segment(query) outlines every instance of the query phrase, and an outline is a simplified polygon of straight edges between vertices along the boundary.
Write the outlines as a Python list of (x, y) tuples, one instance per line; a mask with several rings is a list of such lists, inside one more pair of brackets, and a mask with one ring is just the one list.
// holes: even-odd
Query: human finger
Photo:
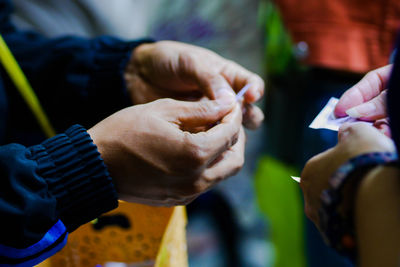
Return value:
[(244, 105), (243, 118), (243, 125), (248, 129), (249, 129), (253, 130), (258, 128), (262, 123), (264, 119), (264, 115), (261, 109), (258, 107), (252, 104), (246, 104)]
[[(178, 73), (182, 76), (182, 79), (188, 83), (197, 85), (200, 89), (208, 98), (213, 99), (224, 97), (225, 92), (220, 90), (227, 89), (233, 90), (231, 86), (225, 78), (220, 72), (221, 67), (221, 63), (224, 59), (212, 52), (201, 48), (192, 48), (190, 51), (190, 45), (187, 51), (180, 53), (179, 60), (179, 69)], [(204, 53), (195, 53), (198, 49)]]
[(394, 151), (395, 147), (393, 141), (376, 128), (370, 124), (362, 122), (356, 123), (351, 123), (343, 125), (339, 128), (338, 137), (338, 145), (340, 149), (345, 149), (347, 152), (347, 157), (350, 158), (356, 156), (360, 154), (372, 152), (379, 152)]
[(387, 65), (387, 66), (374, 70), (368, 73), (362, 80), (352, 87), (345, 92), (341, 97), (339, 101), (334, 110), (336, 116), (343, 117), (347, 115), (346, 111), (351, 108), (357, 106), (370, 100), (374, 98), (380, 94), (386, 87), (391, 74), (392, 65)]
[(236, 103), (234, 94), (227, 90), (227, 96), (216, 100), (206, 100), (194, 102), (179, 102), (179, 109), (178, 106), (170, 112), (176, 116), (180, 123), (182, 123), (185, 128), (189, 128), (205, 126), (215, 123), (219, 121), (235, 107)]
[(236, 105), (232, 112), (223, 118), (220, 123), (206, 131), (192, 134), (184, 132), (184, 143), (188, 144), (192, 147), (187, 150), (193, 154), (197, 161), (200, 161), (200, 165), (205, 166), (212, 162), (237, 142), (242, 122), (242, 114), (239, 105)]
[(239, 133), (238, 142), (227, 150), (226, 150), (216, 162), (211, 163), (209, 167), (205, 169), (200, 179), (201, 187), (203, 191), (208, 189), (217, 183), (237, 173), (242, 167), (244, 163), (245, 142), (246, 140), (245, 133), (242, 126)]
[(246, 93), (245, 92), (244, 98), (246, 103), (253, 103), (261, 99), (264, 93), (265, 84), (262, 78), (258, 75), (246, 69), (240, 65), (230, 60), (226, 60), (225, 66), (222, 71), (222, 73), (225, 78), (232, 86), (232, 87), (236, 93), (242, 88), (246, 85), (250, 85), (250, 87)]
[(387, 117), (386, 100), (387, 94), (387, 90), (384, 90), (377, 96), (370, 100), (366, 102), (346, 110), (346, 114), (350, 116), (351, 117), (363, 120), (369, 121), (373, 121)]
[(381, 132), (390, 138), (391, 138), (391, 132), (388, 118), (384, 118), (386, 119), (381, 119), (374, 122), (374, 127), (378, 129)]

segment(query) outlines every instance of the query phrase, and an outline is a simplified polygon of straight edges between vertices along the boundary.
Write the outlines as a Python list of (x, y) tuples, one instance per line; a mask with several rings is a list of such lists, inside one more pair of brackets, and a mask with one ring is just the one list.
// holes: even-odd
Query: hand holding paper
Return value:
[[(341, 125), (345, 123), (351, 123), (358, 122), (360, 121), (356, 119), (348, 116), (347, 117), (337, 118), (334, 113), (335, 106), (336, 106), (339, 101), (337, 98), (332, 97), (328, 102), (327, 104), (317, 116), (310, 125), (309, 127), (315, 129), (327, 129), (335, 131), (338, 131)], [(372, 123), (366, 122), (370, 124)]]
[(337, 117), (343, 117), (348, 115), (354, 118), (370, 121), (378, 120), (386, 117), (386, 93), (387, 85), (392, 69), (392, 65), (387, 65), (387, 66), (371, 71), (359, 82), (351, 88), (346, 91), (341, 97), (334, 111)]

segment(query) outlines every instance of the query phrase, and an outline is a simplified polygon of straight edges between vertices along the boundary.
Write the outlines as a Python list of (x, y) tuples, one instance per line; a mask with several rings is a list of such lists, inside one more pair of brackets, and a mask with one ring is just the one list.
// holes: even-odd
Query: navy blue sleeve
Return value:
[(394, 63), (392, 72), (391, 77), (389, 82), (387, 100), (388, 112), (390, 121), (390, 125), (392, 137), (396, 145), (398, 153), (400, 152), (400, 104), (399, 106), (400, 98), (400, 38), (399, 38), (395, 56), (394, 59)]
[[(93, 39), (88, 39), (72, 36), (50, 39), (33, 32), (20, 31), (12, 25), (9, 18), (13, 8), (8, 0), (0, 0), (0, 31), (38, 96), (52, 123), (59, 132), (64, 130), (74, 123), (79, 123), (87, 128), (114, 112), (131, 104), (127, 93), (123, 74), (133, 49), (141, 43), (151, 41), (147, 39), (127, 42), (108, 36), (103, 36)], [(11, 81), (5, 80), (6, 87), (12, 89), (8, 91), (11, 104), (10, 110), (13, 118), (17, 120), (29, 117), (31, 112), (20, 108), (25, 106), (14, 88), (8, 84)]]
[(5, 264), (32, 266), (51, 256), (65, 245), (68, 233), (85, 223), (96, 218), (101, 214), (117, 207), (117, 194), (106, 167), (88, 133), (81, 126), (75, 125), (64, 133), (47, 140), (39, 145), (28, 147), (16, 144), (0, 146), (0, 170), (1, 174), (0, 185), (0, 216), (1, 220), (0, 235), (0, 265)]

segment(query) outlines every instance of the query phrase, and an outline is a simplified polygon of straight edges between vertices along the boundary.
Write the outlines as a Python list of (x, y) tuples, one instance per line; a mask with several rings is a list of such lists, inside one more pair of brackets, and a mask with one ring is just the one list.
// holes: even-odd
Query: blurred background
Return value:
[[(266, 82), (265, 100), (258, 104), (265, 110), (266, 120), (262, 129), (247, 132), (246, 163), (241, 172), (200, 197), (187, 207), (189, 220), (187, 234), (190, 266), (197, 267), (249, 266), (304, 267), (352, 266), (346, 260), (324, 245), (317, 230), (304, 216), (300, 188), (289, 176), (299, 176), (304, 163), (312, 156), (336, 144), (336, 133), (325, 130), (311, 130), (307, 127), (331, 96), (338, 96), (363, 76), (367, 71), (385, 64), (391, 52), (390, 34), (395, 32), (394, 26), (385, 32), (384, 45), (372, 32), (378, 25), (382, 26), (382, 19), (378, 16), (372, 20), (371, 14), (379, 1), (312, 0), (308, 1), (286, 0), (269, 1), (259, 0), (102, 0), (14, 0), (16, 11), (12, 20), (21, 28), (35, 30), (52, 37), (69, 34), (91, 37), (104, 34), (116, 36), (126, 40), (148, 37), (158, 40), (176, 40), (205, 47), (235, 61), (264, 78)], [(366, 13), (353, 13), (362, 4)], [(364, 27), (352, 27), (361, 23)]]

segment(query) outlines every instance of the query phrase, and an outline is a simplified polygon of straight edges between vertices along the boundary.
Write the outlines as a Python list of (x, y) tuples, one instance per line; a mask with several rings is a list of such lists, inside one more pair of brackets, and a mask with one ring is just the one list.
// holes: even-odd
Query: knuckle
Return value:
[(193, 54), (189, 53), (185, 53), (184, 52), (180, 53), (178, 58), (179, 66), (180, 66), (185, 69), (193, 69), (195, 62), (195, 60)]
[(341, 125), (338, 132), (339, 135), (342, 135), (349, 132), (351, 130), (352, 124), (346, 123), (342, 125)]
[(170, 98), (162, 98), (164, 99), (159, 99), (153, 102), (156, 106), (171, 106), (175, 105), (175, 100), (174, 100)]
[(235, 132), (230, 136), (225, 137), (224, 142), (224, 150), (226, 150), (230, 148), (236, 144), (238, 142), (240, 134), (240, 131), (236, 132)]
[(369, 81), (372, 82), (380, 81), (379, 75), (374, 71), (369, 71), (365, 76), (364, 78)]
[(237, 71), (238, 67), (239, 69), (240, 67), (241, 66), (234, 61), (230, 59), (226, 59), (226, 57), (224, 60), (225, 64), (225, 68), (227, 68), (227, 67), (231, 68), (236, 71)]
[(365, 77), (365, 79), (371, 89), (373, 89), (376, 94), (380, 91), (379, 89), (382, 84), (382, 81), (379, 75), (374, 71), (370, 71)]
[(348, 124), (341, 126), (344, 128), (340, 130), (343, 132), (347, 132), (349, 134), (354, 134), (363, 129), (366, 125), (365, 123), (358, 122), (354, 123)]
[(208, 159), (207, 155), (208, 155), (205, 144), (202, 140), (204, 139), (198, 137), (196, 141), (192, 139), (194, 138), (193, 137), (190, 133), (186, 133), (185, 135), (184, 150), (185, 152), (183, 156), (186, 158), (186, 161), (189, 166), (187, 167), (191, 167), (195, 169), (196, 169), (200, 168), (205, 165)]
[(375, 98), (377, 99), (377, 103), (379, 107), (384, 107), (387, 105), (385, 104), (386, 102), (387, 93), (386, 90), (382, 92), (379, 97)]
[(209, 110), (214, 110), (215, 107), (212, 104), (212, 102), (208, 101), (204, 102), (199, 102), (196, 111), (199, 115), (203, 116), (209, 113), (211, 111)]

